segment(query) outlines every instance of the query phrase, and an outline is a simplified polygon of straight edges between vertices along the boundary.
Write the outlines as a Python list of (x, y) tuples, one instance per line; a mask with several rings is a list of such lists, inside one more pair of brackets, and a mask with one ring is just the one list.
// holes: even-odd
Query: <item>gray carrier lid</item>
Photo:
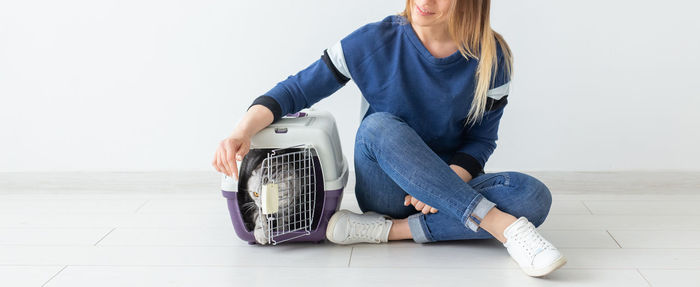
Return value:
[(264, 148), (282, 148), (300, 145), (305, 145), (313, 148), (318, 155), (324, 179), (324, 186), (326, 190), (334, 190), (344, 188), (348, 178), (348, 166), (346, 158), (343, 154), (334, 117), (327, 111), (309, 108), (292, 115), (287, 115), (281, 118), (276, 122), (266, 127), (251, 138), (251, 149)]

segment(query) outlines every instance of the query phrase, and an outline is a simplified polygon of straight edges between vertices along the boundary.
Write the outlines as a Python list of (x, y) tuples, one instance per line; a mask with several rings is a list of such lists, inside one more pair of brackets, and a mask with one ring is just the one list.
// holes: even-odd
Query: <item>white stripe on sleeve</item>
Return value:
[(488, 90), (487, 95), (489, 97), (496, 100), (500, 100), (503, 97), (509, 94), (510, 86), (510, 82), (508, 82), (498, 87)]
[(347, 78), (351, 78), (344, 56), (343, 50), (340, 41), (339, 41), (327, 50), (328, 55), (336, 69)]

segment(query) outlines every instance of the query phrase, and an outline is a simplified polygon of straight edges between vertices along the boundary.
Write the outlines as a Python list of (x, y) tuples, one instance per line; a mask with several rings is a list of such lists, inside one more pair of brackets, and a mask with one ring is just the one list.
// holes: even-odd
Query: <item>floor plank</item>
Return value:
[[(553, 206), (545, 222), (538, 230), (568, 257), (568, 263), (560, 270), (542, 279), (531, 278), (523, 274), (497, 240), (452, 241), (418, 244), (410, 240), (396, 241), (386, 244), (360, 244), (348, 246), (306, 243), (282, 244), (278, 246), (250, 246), (236, 237), (224, 199), (219, 191), (219, 175), (213, 172), (136, 172), (0, 173), (0, 286), (39, 286), (48, 280), (47, 286), (95, 286), (95, 281), (104, 286), (149, 286), (182, 285), (233, 286), (284, 284), (294, 286), (385, 286), (389, 284), (447, 286), (464, 284), (498, 286), (649, 286), (691, 286), (700, 279), (700, 243), (694, 239), (700, 237), (700, 172), (534, 172), (528, 173), (545, 182), (553, 193)], [(354, 177), (351, 173), (340, 208), (360, 212), (354, 193)]]
[(273, 246), (123, 246), (0, 246), (0, 265), (118, 265), (122, 266), (135, 265), (160, 266), (265, 266), (312, 267), (336, 267), (347, 266), (350, 258), (351, 247), (312, 243), (304, 244), (293, 243), (285, 245)]
[(206, 285), (211, 287), (224, 286), (347, 286), (456, 286), (532, 286), (646, 286), (644, 279), (634, 270), (564, 270), (543, 278), (531, 278), (526, 276), (518, 269), (509, 269), (505, 270), (457, 267), (448, 269), (435, 269), (419, 267), (399, 268), (326, 268), (316, 269), (306, 268), (244, 267), (160, 267), (70, 266), (45, 286), (51, 287), (74, 286), (85, 286), (98, 282), (104, 287), (115, 286), (200, 286), (206, 277)]
[(609, 232), (622, 247), (623, 248), (700, 248), (700, 226), (696, 226), (695, 230), (670, 230), (666, 229), (648, 230), (610, 230)]
[(93, 245), (110, 232), (111, 228), (21, 228), (0, 228), (0, 245), (89, 245)]
[(663, 287), (667, 286), (671, 287), (684, 287), (682, 286), (695, 287), (700, 286), (700, 269), (639, 269), (640, 272), (646, 280), (650, 282), (652, 286), (659, 287)]
[(674, 215), (580, 215), (558, 214), (556, 215), (549, 215), (540, 228), (546, 230), (550, 229), (555, 230), (607, 230), (611, 229), (620, 230), (680, 230), (699, 229), (700, 216)]
[(34, 287), (41, 286), (59, 272), (64, 266), (0, 266), (0, 286), (25, 287)]
[(696, 216), (700, 215), (700, 205), (700, 201), (678, 200), (630, 200), (624, 201), (614, 200), (584, 200), (585, 205), (591, 210), (592, 214), (599, 215), (686, 215), (691, 215)]

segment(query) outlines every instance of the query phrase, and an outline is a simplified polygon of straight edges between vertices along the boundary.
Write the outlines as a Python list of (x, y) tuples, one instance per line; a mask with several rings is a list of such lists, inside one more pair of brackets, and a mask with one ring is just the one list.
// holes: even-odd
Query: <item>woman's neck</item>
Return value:
[(446, 57), (456, 52), (458, 48), (450, 36), (446, 25), (438, 26), (417, 26), (411, 23), (413, 29), (416, 33), (418, 37), (428, 51), (435, 57), (439, 58)]

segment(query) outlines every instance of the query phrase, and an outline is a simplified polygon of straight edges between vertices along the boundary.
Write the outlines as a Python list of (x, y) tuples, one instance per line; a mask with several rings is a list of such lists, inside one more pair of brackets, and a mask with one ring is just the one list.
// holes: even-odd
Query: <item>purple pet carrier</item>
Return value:
[[(348, 176), (348, 165), (342, 151), (334, 118), (330, 113), (311, 108), (295, 114), (289, 114), (265, 128), (252, 137), (250, 150), (241, 163), (241, 172), (248, 162), (253, 167), (256, 161), (261, 161), (259, 171), (262, 175), (257, 189), (248, 191), (246, 179), (241, 176), (241, 183), (224, 175), (222, 181), (222, 194), (227, 200), (231, 219), (237, 236), (252, 245), (257, 243), (254, 232), (254, 222), (246, 221), (241, 209), (242, 203), (252, 201), (251, 193), (260, 198), (261, 206), (257, 209), (265, 224), (263, 230), (268, 244), (275, 245), (282, 242), (310, 241), (319, 243), (325, 240), (326, 227), (330, 218), (339, 208)], [(287, 203), (284, 207), (280, 207), (281, 202)], [(283, 178), (280, 174), (288, 175)]]

